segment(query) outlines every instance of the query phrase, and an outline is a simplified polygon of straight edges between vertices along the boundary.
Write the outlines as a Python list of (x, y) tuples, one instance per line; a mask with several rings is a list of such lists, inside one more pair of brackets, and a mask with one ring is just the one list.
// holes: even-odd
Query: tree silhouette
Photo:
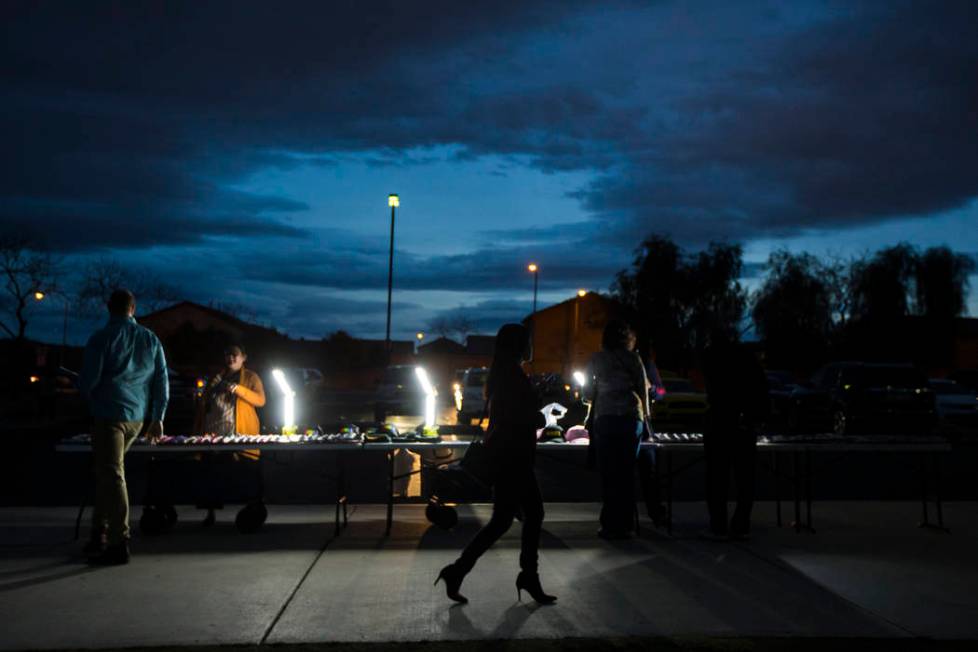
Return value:
[(737, 244), (711, 243), (707, 249), (694, 255), (688, 255), (667, 236), (653, 235), (646, 239), (636, 250), (631, 269), (619, 271), (611, 289), (614, 296), (634, 313), (641, 347), (653, 346), (659, 366), (684, 370), (691, 365), (696, 354), (707, 342), (710, 333), (720, 330), (735, 338), (739, 335), (741, 322), (746, 304), (746, 293), (737, 280), (742, 270), (742, 248)]
[(824, 263), (809, 253), (793, 254), (784, 249), (771, 254), (766, 265), (767, 273), (764, 283), (752, 298), (751, 316), (756, 332), (764, 344), (769, 366), (788, 369), (808, 374), (823, 362), (828, 352), (837, 317), (842, 311), (838, 305), (839, 296), (837, 279), (841, 276), (839, 267)]
[(925, 251), (919, 256), (916, 267), (915, 284), (915, 312), (930, 319), (949, 320), (962, 315), (966, 312), (965, 298), (969, 289), (968, 276), (976, 270), (976, 261), (967, 255), (953, 253), (948, 247), (933, 247)]
[(917, 265), (917, 255), (915, 249), (907, 243), (902, 243), (880, 250), (870, 258), (853, 261), (850, 272), (851, 318), (855, 321), (861, 321), (876, 325), (901, 319), (910, 314), (911, 300)]
[[(0, 328), (11, 337), (20, 340), (24, 340), (31, 311), (36, 303), (35, 293), (49, 294), (57, 291), (57, 283), (59, 275), (58, 263), (51, 255), (38, 250), (28, 240), (11, 236), (0, 236), (0, 274), (3, 280), (3, 293), (0, 297), (0, 309), (8, 318), (0, 321)], [(7, 323), (12, 317), (13, 323)]]
[(106, 302), (113, 291), (122, 288), (130, 290), (136, 298), (137, 304), (142, 314), (150, 313), (175, 303), (179, 300), (178, 292), (152, 273), (146, 271), (127, 268), (115, 259), (102, 257), (92, 262), (84, 268), (77, 294), (77, 304), (79, 312), (86, 316), (101, 316), (105, 311)]

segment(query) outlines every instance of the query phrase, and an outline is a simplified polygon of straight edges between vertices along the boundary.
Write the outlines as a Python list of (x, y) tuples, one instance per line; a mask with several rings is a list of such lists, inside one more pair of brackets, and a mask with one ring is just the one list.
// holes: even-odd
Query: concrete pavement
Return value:
[(383, 506), (356, 507), (348, 528), (334, 540), (329, 507), (272, 506), (264, 532), (240, 536), (233, 527), (234, 509), (223, 510), (215, 528), (200, 528), (201, 511), (181, 507), (177, 528), (164, 536), (134, 539), (131, 565), (94, 570), (84, 565), (71, 536), (74, 510), (63, 508), (6, 508), (0, 511), (0, 537), (5, 555), (0, 565), (0, 650), (251, 644), (526, 639), (614, 639), (636, 637), (834, 638), (885, 639), (978, 639), (978, 503), (949, 503), (945, 512), (952, 534), (916, 529), (917, 505), (904, 502), (838, 502), (818, 504), (818, 535), (802, 534), (773, 527), (773, 506), (758, 505), (752, 541), (734, 544), (703, 541), (695, 536), (704, 523), (702, 503), (679, 503), (674, 537), (667, 537), (646, 526), (639, 538), (613, 544), (596, 538), (596, 504), (548, 504), (540, 571), (546, 589), (560, 596), (556, 606), (542, 607), (515, 599), (519, 524), (483, 558), (462, 587), (471, 604), (454, 607), (432, 583), (439, 567), (451, 561), (490, 511), (487, 506), (462, 506), (460, 527), (450, 533), (428, 526), (420, 506), (399, 506), (392, 536), (383, 537)]

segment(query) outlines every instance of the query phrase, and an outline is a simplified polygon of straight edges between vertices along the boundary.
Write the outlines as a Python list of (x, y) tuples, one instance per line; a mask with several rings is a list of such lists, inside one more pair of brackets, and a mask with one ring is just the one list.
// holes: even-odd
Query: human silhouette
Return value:
[[(756, 466), (756, 432), (769, 415), (769, 404), (767, 379), (756, 357), (742, 344), (726, 333), (718, 331), (711, 335), (710, 342), (703, 354), (703, 370), (709, 407), (704, 437), (707, 483), (707, 502), (711, 526), (705, 536), (718, 539), (744, 539), (749, 536), (751, 512), (754, 498)], [(727, 520), (727, 502), (731, 471), (736, 485), (736, 506), (732, 519)]]
[(463, 580), (479, 559), (510, 527), (518, 510), (522, 511), (522, 527), (520, 565), (521, 570), (515, 581), (519, 596), (524, 589), (540, 604), (550, 604), (557, 598), (545, 593), (541, 587), (538, 571), (538, 548), (544, 513), (543, 503), (534, 471), (536, 430), (545, 424), (544, 414), (551, 406), (539, 411), (537, 397), (521, 365), (529, 348), (529, 332), (523, 325), (506, 323), (497, 334), (493, 361), (486, 381), (489, 421), (485, 442), (493, 484), (493, 511), (490, 520), (472, 539), (455, 562), (442, 568), (435, 582), (444, 581), (448, 598), (463, 603), (468, 601), (459, 591)]
[(605, 328), (602, 339), (602, 350), (594, 354), (589, 364), (589, 397), (592, 403), (593, 421), (593, 444), (596, 448), (602, 493), (602, 505), (598, 535), (607, 539), (621, 539), (629, 537), (632, 529), (635, 504), (633, 494), (635, 469), (641, 441), (649, 413), (648, 391), (650, 387), (643, 362), (635, 349), (636, 335), (629, 325), (619, 320), (611, 320)]

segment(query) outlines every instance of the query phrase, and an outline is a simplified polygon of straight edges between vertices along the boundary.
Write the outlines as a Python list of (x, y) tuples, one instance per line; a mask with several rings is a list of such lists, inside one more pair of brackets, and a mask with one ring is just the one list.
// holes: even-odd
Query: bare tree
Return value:
[(116, 260), (109, 258), (100, 258), (87, 266), (84, 271), (77, 297), (79, 312), (88, 315), (96, 315), (101, 314), (109, 297), (114, 290), (121, 288), (129, 289), (136, 297), (138, 305), (148, 312), (153, 312), (176, 302), (180, 299), (177, 291), (151, 272), (129, 269)]
[(428, 323), (428, 329), (447, 339), (450, 335), (455, 334), (460, 342), (464, 342), (467, 335), (475, 329), (474, 324), (467, 316), (460, 312), (450, 314), (444, 314), (434, 318)]
[(0, 304), (0, 309), (6, 319), (0, 320), (0, 328), (11, 337), (20, 340), (24, 339), (30, 313), (37, 300), (37, 293), (47, 294), (56, 291), (59, 272), (57, 260), (48, 253), (39, 251), (26, 239), (9, 236), (0, 236), (0, 272), (3, 278), (4, 290)]

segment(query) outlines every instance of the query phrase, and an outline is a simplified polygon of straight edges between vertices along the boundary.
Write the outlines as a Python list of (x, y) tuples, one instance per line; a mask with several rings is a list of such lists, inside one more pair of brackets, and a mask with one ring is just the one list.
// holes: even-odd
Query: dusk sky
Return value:
[[(568, 298), (579, 288), (605, 291), (643, 237), (660, 232), (695, 250), (712, 240), (741, 242), (747, 263), (762, 263), (774, 248), (849, 256), (903, 241), (978, 255), (978, 5), (974, 2), (561, 2), (6, 2), (2, 3), (0, 224), (61, 254), (73, 270), (103, 255), (166, 278), (186, 299), (242, 304), (290, 335), (318, 338), (340, 328), (363, 337), (384, 337), (390, 192), (401, 194), (396, 236), (394, 336), (408, 338), (440, 314), (464, 310), (484, 333), (528, 314), (533, 294), (527, 261), (540, 263), (541, 306)], [(51, 305), (27, 335), (60, 339), (59, 311)], [(84, 342), (88, 326), (75, 319), (70, 338)], [(968, 309), (978, 315), (974, 278)]]

